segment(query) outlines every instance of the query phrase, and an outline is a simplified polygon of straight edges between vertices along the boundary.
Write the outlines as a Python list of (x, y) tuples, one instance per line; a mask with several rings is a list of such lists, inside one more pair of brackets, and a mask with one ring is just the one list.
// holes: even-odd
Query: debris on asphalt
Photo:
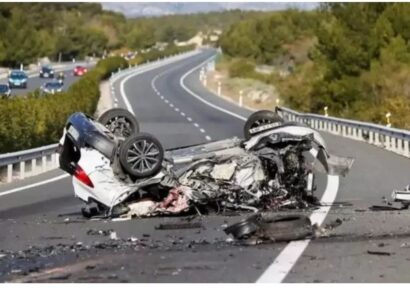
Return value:
[(367, 253), (371, 255), (387, 256), (389, 256), (393, 254), (390, 252), (382, 251), (378, 251), (368, 250)]
[(394, 190), (391, 195), (393, 200), (396, 201), (398, 201), (408, 205), (410, 202), (410, 184), (403, 189), (405, 190)]
[(312, 237), (313, 233), (313, 227), (309, 218), (303, 215), (281, 215), (269, 213), (265, 213), (263, 214), (255, 214), (237, 223), (231, 225), (224, 229), (225, 233), (233, 236), (236, 240), (240, 240), (244, 239), (249, 240), (250, 244), (248, 245), (255, 245), (263, 241), (279, 242), (286, 241), (298, 240)]
[(65, 273), (67, 274), (62, 274), (49, 277), (48, 279), (53, 280), (66, 280), (70, 278), (72, 274), (70, 273)]
[(410, 248), (410, 243), (405, 242), (401, 244), (400, 247), (401, 248)]
[(113, 231), (112, 229), (106, 230), (100, 230), (90, 229), (88, 230), (87, 231), (87, 235), (96, 236), (109, 236)]
[(155, 227), (156, 230), (170, 230), (189, 229), (195, 229), (202, 228), (202, 224), (198, 222), (191, 223), (187, 222), (181, 222), (177, 223), (162, 223)]
[(337, 218), (333, 221), (332, 221), (324, 226), (325, 229), (327, 230), (331, 230), (342, 225), (343, 221), (341, 220), (343, 219)]
[(400, 207), (388, 206), (387, 204), (386, 206), (382, 205), (374, 205), (368, 208), (373, 211), (398, 211), (403, 210), (408, 208), (408, 206), (404, 206), (404, 205)]
[(110, 239), (113, 240), (118, 240), (118, 237), (116, 232), (115, 231), (111, 231), (113, 232), (110, 232)]

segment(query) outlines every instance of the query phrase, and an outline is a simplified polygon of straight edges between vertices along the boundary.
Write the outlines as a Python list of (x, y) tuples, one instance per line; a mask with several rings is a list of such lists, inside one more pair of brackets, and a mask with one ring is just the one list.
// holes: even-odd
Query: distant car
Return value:
[(63, 84), (64, 83), (65, 75), (63, 72), (61, 72), (57, 75), (56, 79), (59, 83)]
[(52, 94), (62, 92), (63, 86), (63, 84), (56, 80), (57, 81), (48, 82), (46, 83), (40, 88), (42, 92), (49, 94)]
[(39, 73), (40, 78), (54, 78), (54, 69), (49, 66), (42, 66)]
[(12, 88), (27, 88), (27, 84), (28, 78), (27, 74), (23, 71), (18, 70), (14, 70), (10, 72), (8, 79), (9, 87)]
[(11, 93), (11, 91), (8, 84), (0, 84), (0, 96), (3, 97), (10, 97)]
[(76, 66), (73, 71), (74, 76), (80, 76), (84, 75), (87, 71), (87, 68), (83, 66)]

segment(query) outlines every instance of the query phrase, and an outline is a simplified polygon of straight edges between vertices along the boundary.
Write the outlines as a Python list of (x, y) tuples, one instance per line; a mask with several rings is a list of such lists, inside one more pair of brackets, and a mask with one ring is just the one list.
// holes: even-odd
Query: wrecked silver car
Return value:
[(60, 167), (73, 176), (74, 194), (88, 204), (96, 204), (98, 207), (86, 207), (83, 212), (86, 216), (99, 215), (112, 217), (127, 214), (131, 216), (150, 216), (164, 214), (176, 214), (193, 210), (201, 212), (205, 209), (213, 209), (218, 211), (226, 209), (258, 211), (263, 210), (272, 210), (285, 207), (303, 208), (316, 203), (314, 177), (314, 168), (317, 160), (329, 174), (345, 174), (353, 164), (353, 159), (331, 156), (327, 151), (325, 142), (318, 132), (304, 125), (291, 122), (284, 122), (277, 113), (270, 111), (257, 111), (250, 116), (244, 126), (244, 139), (234, 138), (165, 151), (159, 141), (151, 134), (139, 132), (138, 122), (130, 112), (122, 109), (112, 109), (103, 114), (98, 121), (82, 113), (76, 113), (68, 118), (60, 144)]

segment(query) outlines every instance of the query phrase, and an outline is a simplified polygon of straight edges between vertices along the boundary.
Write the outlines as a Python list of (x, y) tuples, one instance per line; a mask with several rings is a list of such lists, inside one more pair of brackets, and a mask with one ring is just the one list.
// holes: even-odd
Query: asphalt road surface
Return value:
[[(383, 205), (383, 197), (389, 197), (392, 190), (402, 188), (409, 183), (410, 163), (408, 159), (366, 144), (323, 133), (331, 153), (356, 158), (353, 167), (347, 178), (337, 178), (320, 175), (318, 179), (318, 196), (324, 201), (333, 202), (333, 206), (319, 208), (312, 214), (312, 219), (328, 224), (339, 218), (343, 224), (334, 229), (328, 237), (304, 241), (248, 246), (229, 243), (222, 226), (242, 218), (242, 216), (220, 216), (180, 217), (162, 217), (121, 221), (84, 220), (80, 214), (81, 203), (74, 198), (70, 178), (62, 176), (58, 170), (0, 187), (0, 281), (105, 282), (410, 282), (408, 267), (410, 260), (410, 211), (372, 211), (368, 208), (375, 204)], [(155, 134), (167, 149), (237, 136), (241, 138), (244, 121), (251, 112), (220, 99), (202, 87), (198, 79), (200, 65), (214, 55), (214, 50), (204, 50), (194, 56), (141, 73), (126, 75), (116, 80), (113, 87), (120, 106), (134, 111), (141, 125), (141, 130)], [(155, 229), (161, 222), (198, 222), (199, 228), (171, 230)], [(38, 182), (44, 183), (30, 188), (23, 188)]]
[[(11, 96), (23, 96), (30, 92), (40, 88), (45, 83), (53, 81), (53, 78), (40, 78), (38, 73), (32, 73), (28, 74), (29, 78), (27, 82), (27, 89), (21, 88), (11, 88)], [(67, 64), (64, 68), (56, 69), (55, 72), (55, 76), (57, 76), (59, 72), (63, 72), (65, 75), (63, 89), (65, 91), (76, 81), (81, 77), (75, 77), (72, 72), (74, 67), (79, 64), (83, 65), (83, 63), (77, 63), (75, 64)], [(6, 78), (0, 78), (0, 84), (8, 84), (8, 79)]]

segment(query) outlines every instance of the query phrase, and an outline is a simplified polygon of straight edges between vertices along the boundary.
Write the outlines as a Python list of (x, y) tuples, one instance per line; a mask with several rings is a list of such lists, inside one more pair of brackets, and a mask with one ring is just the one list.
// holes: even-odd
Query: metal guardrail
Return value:
[[(59, 166), (58, 160), (59, 154), (56, 152), (58, 144), (54, 144), (36, 148), (10, 153), (0, 154), (0, 169), (4, 170), (6, 167), (6, 182), (9, 183), (13, 181), (15, 177), (18, 179), (23, 179), (30, 176), (45, 172), (52, 169), (58, 168)], [(17, 172), (17, 176), (13, 175)]]
[(315, 114), (303, 114), (284, 107), (278, 107), (277, 112), (286, 120), (300, 122), (308, 125), (314, 129), (331, 133), (332, 134), (355, 140), (362, 141), (379, 147), (406, 157), (410, 158), (410, 131), (401, 129), (391, 128), (385, 126), (364, 122), (332, 117), (328, 117)]

